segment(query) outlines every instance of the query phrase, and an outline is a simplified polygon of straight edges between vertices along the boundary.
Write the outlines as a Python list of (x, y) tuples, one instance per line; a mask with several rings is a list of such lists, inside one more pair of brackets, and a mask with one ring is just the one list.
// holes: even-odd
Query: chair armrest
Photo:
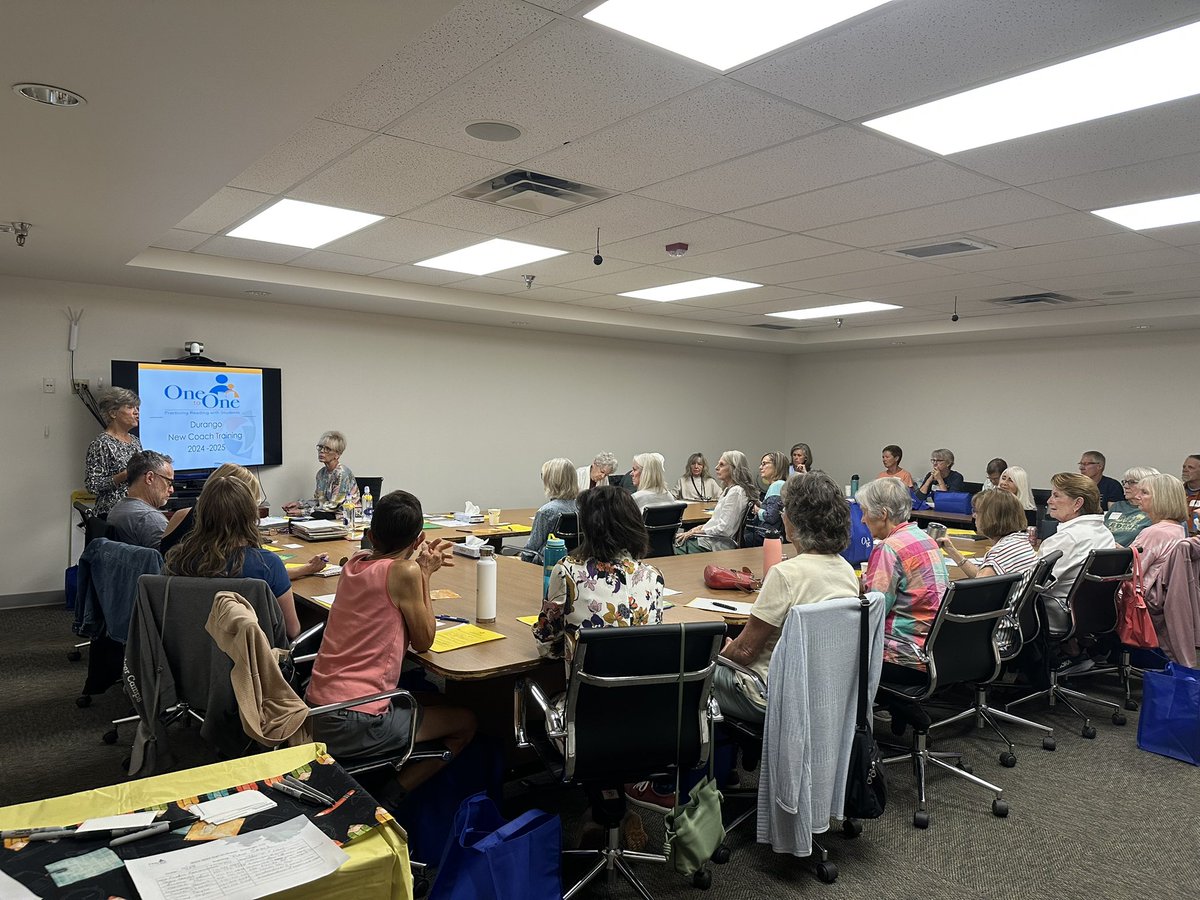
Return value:
[(416, 708), (417, 704), (412, 694), (403, 688), (357, 698), (341, 702), (310, 708), (308, 712), (308, 717), (313, 718), (333, 712), (358, 706), (375, 701), (400, 697), (406, 698), (407, 702), (405, 705), (411, 709)]
[(565, 738), (566, 734), (562, 714), (554, 705), (538, 683), (521, 678), (514, 684), (514, 730), (517, 746), (523, 750), (532, 746), (527, 737), (527, 696), (541, 709), (547, 724), (547, 735), (553, 738), (560, 737)]
[(523, 548), (502, 545), (500, 549), (500, 556), (519, 556), (522, 551), (523, 553)]
[(308, 654), (297, 656), (292, 656), (290, 660), (294, 663), (307, 663), (314, 662), (317, 658), (317, 654)]
[(719, 666), (724, 666), (744, 675), (750, 679), (755, 688), (765, 700), (768, 695), (768, 689), (766, 684), (758, 673), (726, 657), (718, 655), (716, 661)]
[(294, 651), (297, 647), (302, 646), (306, 640), (309, 640), (322, 632), (325, 626), (326, 622), (320, 622), (300, 634), (292, 641), (288, 644), (289, 649)]

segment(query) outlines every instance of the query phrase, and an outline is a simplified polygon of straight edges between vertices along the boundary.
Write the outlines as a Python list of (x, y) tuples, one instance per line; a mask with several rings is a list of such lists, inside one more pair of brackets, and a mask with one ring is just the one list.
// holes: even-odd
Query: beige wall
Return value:
[[(85, 309), (76, 357), (77, 377), (108, 381), (110, 359), (156, 359), (180, 356), (184, 339), (203, 340), (208, 356), (235, 364), (275, 365), (283, 370), (284, 466), (260, 473), (273, 506), (312, 492), (316, 439), (326, 428), (343, 430), (349, 441), (344, 460), (357, 474), (383, 475), (385, 489), (403, 488), (417, 492), (429, 511), (457, 510), (467, 498), (481, 505), (534, 506), (542, 501), (539, 471), (543, 459), (562, 454), (583, 465), (599, 450), (613, 450), (625, 469), (634, 453), (649, 449), (664, 452), (672, 481), (694, 449), (714, 457), (729, 444), (755, 453), (784, 441), (777, 398), (745, 386), (772, 383), (779, 377), (779, 357), (633, 342), (620, 343), (505, 329), (472, 328), (426, 321), (87, 285), (0, 278), (0, 354), (4, 373), (0, 388), (11, 465), (0, 531), (6, 559), (0, 596), (60, 589), (68, 551), (68, 493), (82, 483), (83, 453), (99, 428), (70, 390), (66, 306)], [(42, 378), (57, 378), (57, 393), (42, 394)]]
[(905, 450), (904, 466), (918, 479), (929, 470), (929, 451), (946, 446), (956, 454), (956, 469), (972, 482), (984, 480), (987, 460), (998, 456), (1029, 471), (1033, 487), (1048, 487), (1052, 473), (1074, 470), (1084, 449), (1100, 449), (1108, 458), (1107, 474), (1118, 479), (1127, 467), (1146, 464), (1178, 476), (1184, 456), (1200, 451), (1200, 429), (1196, 416), (1200, 331), (1174, 333), (1132, 333), (1120, 337), (965, 344), (940, 348), (890, 349), (804, 356), (791, 361), (792, 402), (788, 406), (786, 442), (804, 441), (812, 446), (816, 463), (844, 485), (855, 471), (867, 480), (881, 471), (880, 447), (893, 442)]

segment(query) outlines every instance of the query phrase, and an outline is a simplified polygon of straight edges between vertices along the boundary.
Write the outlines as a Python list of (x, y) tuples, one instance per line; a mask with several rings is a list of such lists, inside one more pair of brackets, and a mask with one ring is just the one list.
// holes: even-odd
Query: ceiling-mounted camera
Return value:
[(189, 340), (184, 342), (183, 347), (184, 351), (190, 356), (201, 356), (204, 352), (204, 345), (202, 341)]

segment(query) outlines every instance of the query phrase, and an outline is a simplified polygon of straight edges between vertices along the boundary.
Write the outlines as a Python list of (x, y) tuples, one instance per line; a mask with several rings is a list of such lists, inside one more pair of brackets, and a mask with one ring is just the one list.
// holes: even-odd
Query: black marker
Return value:
[(712, 601), (713, 605), (718, 608), (737, 612), (737, 607), (728, 604), (716, 601)]

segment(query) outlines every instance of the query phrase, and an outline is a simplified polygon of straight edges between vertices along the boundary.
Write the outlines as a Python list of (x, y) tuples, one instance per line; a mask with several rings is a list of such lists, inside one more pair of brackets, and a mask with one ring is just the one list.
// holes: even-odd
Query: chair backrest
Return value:
[(568, 512), (560, 514), (556, 523), (551, 530), (556, 536), (563, 539), (568, 553), (576, 549), (580, 539), (577, 513)]
[(673, 556), (674, 552), (674, 543), (676, 534), (682, 523), (683, 515), (688, 505), (685, 501), (648, 506), (643, 511), (643, 518), (649, 537), (649, 549), (646, 555), (648, 558)]
[(121, 644), (126, 643), (128, 629), (138, 593), (139, 576), (160, 573), (164, 561), (157, 550), (98, 537), (87, 545), (80, 557), (80, 573), (79, 598), (77, 603), (78, 633), (92, 638), (104, 635)]
[(984, 683), (992, 681), (999, 673), (1000, 661), (994, 638), (1000, 619), (1007, 612), (1011, 595), (1017, 589), (1022, 577), (1019, 573), (980, 578), (964, 579), (952, 583), (942, 601), (926, 642), (925, 650), (929, 660), (930, 689), (961, 682)]
[(370, 488), (373, 499), (378, 502), (382, 492), (382, 477), (366, 476), (355, 476), (355, 480), (357, 484), (360, 495), (364, 494), (367, 487)]
[(564, 710), (567, 732), (564, 775), (582, 781), (623, 782), (671, 772), (680, 765), (685, 772), (706, 761), (710, 749), (707, 710), (716, 658), (726, 631), (724, 622), (691, 622), (667, 625), (581, 629), (574, 654)]
[(1062, 551), (1054, 551), (1040, 558), (1022, 584), (1019, 594), (1013, 602), (1012, 615), (1018, 625), (1018, 634), (1011, 647), (1007, 652), (1002, 652), (1002, 658), (1007, 660), (1016, 656), (1024, 645), (1032, 643), (1042, 630), (1042, 617), (1039, 613), (1040, 606), (1038, 599), (1053, 582), (1051, 575), (1054, 566), (1062, 556)]
[(1116, 596), (1121, 583), (1132, 578), (1132, 551), (1127, 548), (1091, 550), (1067, 597), (1067, 604), (1071, 611), (1072, 621), (1072, 634), (1103, 634), (1115, 630), (1117, 622), (1117, 609)]
[(81, 522), (85, 537), (85, 546), (98, 538), (107, 537), (107, 522), (105, 516), (96, 514), (93, 509), (78, 501), (74, 501), (73, 506), (80, 516)]
[(973, 495), (982, 491), (983, 489), (983, 482), (965, 481), (963, 482), (962, 491), (967, 493)]

